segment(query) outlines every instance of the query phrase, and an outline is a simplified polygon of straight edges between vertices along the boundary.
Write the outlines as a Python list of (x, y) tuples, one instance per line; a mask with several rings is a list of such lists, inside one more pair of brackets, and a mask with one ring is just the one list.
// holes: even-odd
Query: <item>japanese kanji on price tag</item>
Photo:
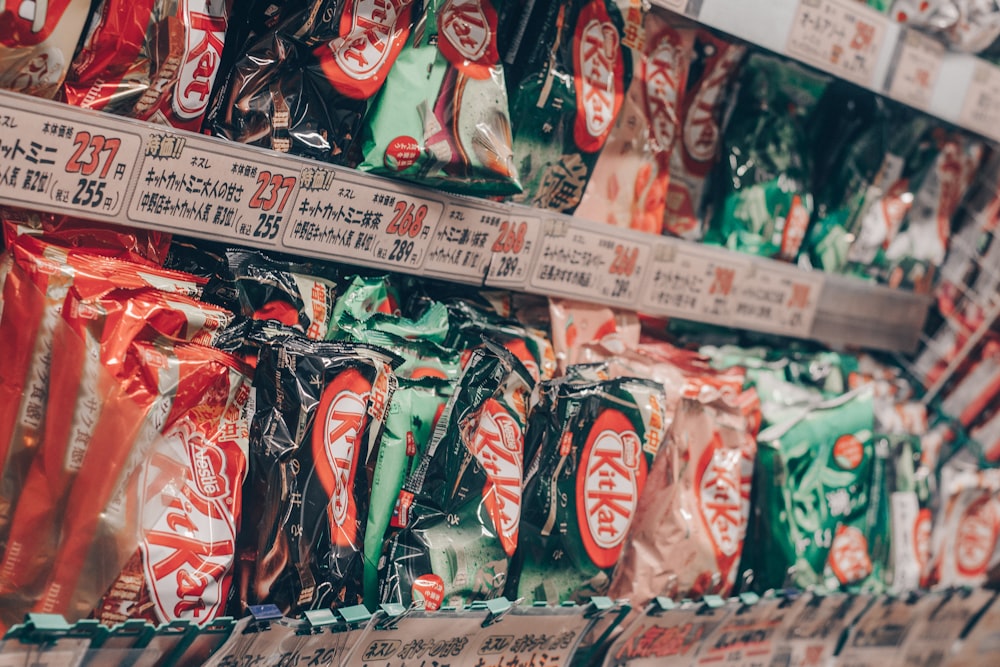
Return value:
[(414, 190), (399, 188), (388, 189), (358, 182), (339, 176), (335, 182), (324, 175), (326, 170), (314, 168), (315, 178), (303, 170), (303, 183), (284, 236), (284, 243), (289, 248), (323, 253), (337, 259), (357, 263), (366, 263), (387, 268), (412, 271), (420, 269), (434, 238), (444, 207), (438, 200), (430, 199)]
[(967, 91), (960, 116), (960, 123), (991, 138), (1000, 139), (1000, 68), (984, 61), (976, 61), (971, 82)]
[(515, 610), (496, 623), (487, 627), (477, 639), (474, 648), (471, 667), (566, 667), (569, 663), (576, 645), (590, 621), (583, 613), (567, 614), (532, 614), (530, 608), (521, 613)]
[(127, 215), (134, 221), (257, 245), (276, 246), (288, 218), (299, 178), (299, 167), (293, 162), (269, 156), (265, 163), (245, 159), (245, 151), (219, 143), (171, 133), (152, 133), (146, 140), (142, 165)]
[(24, 101), (24, 107), (0, 106), (0, 200), (46, 210), (59, 210), (89, 217), (113, 217), (119, 213), (127, 196), (129, 182), (138, 159), (142, 141), (139, 135), (111, 129), (96, 120), (84, 126), (53, 116), (50, 109), (37, 110), (30, 101)]
[(640, 309), (648, 313), (722, 323), (730, 323), (735, 309), (735, 302), (732, 297), (734, 286), (749, 269), (750, 261), (734, 256), (724, 256), (694, 247), (686, 247), (679, 249), (672, 245), (661, 244), (656, 247), (650, 269), (650, 278), (647, 282), (640, 301)]
[(796, 12), (786, 46), (787, 54), (838, 76), (871, 88), (873, 82), (876, 65), (883, 47), (888, 18), (864, 5), (853, 0), (801, 0)]
[(900, 650), (910, 634), (918, 618), (928, 614), (936, 603), (932, 596), (925, 596), (914, 602), (901, 598), (888, 597), (876, 599), (864, 613), (852, 628), (849, 636), (837, 659), (838, 663), (852, 667), (877, 667), (897, 663), (900, 656)]
[(486, 284), (493, 287), (516, 288), (523, 287), (528, 277), (534, 252), (538, 246), (542, 228), (541, 219), (515, 212), (494, 221), (492, 232), (491, 259), (487, 274)]
[(809, 337), (819, 302), (823, 281), (823, 276), (790, 267), (786, 269), (775, 263), (764, 266), (759, 265), (734, 284), (732, 296), (736, 303), (732, 313), (732, 326), (799, 337)]
[(656, 615), (641, 616), (625, 629), (623, 633), (608, 651), (603, 667), (685, 667), (694, 664), (694, 659), (704, 639), (710, 634), (728, 617), (729, 611), (725, 608), (715, 609), (705, 613), (701, 606), (687, 602), (684, 606)]
[(775, 652), (777, 636), (789, 611), (776, 599), (768, 599), (737, 610), (730, 614), (724, 622), (703, 640), (696, 664), (700, 666), (709, 665), (723, 665), (749, 667), (777, 664), (771, 660)]
[[(974, 589), (933, 594), (937, 596), (936, 605), (925, 615), (918, 619), (911, 631), (902, 651), (904, 664), (908, 667), (930, 667), (944, 664), (950, 656), (950, 650), (958, 639), (974, 615), (978, 614), (992, 599), (994, 592), (986, 589)], [(956, 662), (952, 664), (969, 664), (965, 662)]]
[(533, 268), (530, 285), (545, 294), (557, 294), (586, 299), (600, 299), (612, 302), (618, 307), (634, 307), (639, 295), (639, 290), (650, 253), (649, 246), (615, 237), (612, 233), (604, 233), (576, 228), (562, 220), (552, 221), (541, 241), (541, 247)]
[(480, 632), (483, 619), (481, 615), (449, 616), (441, 612), (417, 612), (399, 620), (397, 627), (390, 629), (372, 629), (354, 649), (346, 663), (346, 667), (432, 667), (454, 667), (474, 664), (473, 645)]
[(931, 100), (945, 50), (944, 45), (936, 39), (913, 30), (905, 30), (897, 52), (894, 72), (891, 76), (891, 83), (888, 87), (889, 95), (893, 98), (921, 109), (927, 109)]
[(819, 596), (805, 593), (800, 595), (787, 605), (783, 624), (774, 640), (775, 647), (771, 664), (789, 667), (814, 667), (828, 664), (836, 649), (843, 629), (863, 610), (871, 599), (866, 596), (828, 595)]
[(4, 652), (0, 657), (0, 667), (75, 667), (81, 663), (86, 655), (86, 650), (64, 650), (57, 648), (46, 650), (39, 648), (26, 648), (22, 653), (18, 648), (11, 653)]

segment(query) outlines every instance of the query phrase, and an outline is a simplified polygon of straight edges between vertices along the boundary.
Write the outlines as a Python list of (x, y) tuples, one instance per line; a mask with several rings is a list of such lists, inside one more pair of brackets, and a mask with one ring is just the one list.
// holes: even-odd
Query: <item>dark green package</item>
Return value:
[(811, 160), (807, 120), (828, 81), (827, 77), (769, 55), (754, 52), (745, 65), (736, 104), (724, 134), (724, 151), (716, 186), (714, 210), (707, 215), (710, 222), (705, 238), (705, 242), (756, 255), (794, 261), (807, 231), (813, 205), (811, 182)]
[(502, 57), (513, 66), (507, 69), (515, 162), (524, 189), (512, 199), (533, 206), (570, 213), (577, 207), (600, 151), (614, 126), (632, 76), (631, 56), (622, 46), (624, 22), (613, 0), (569, 0), (563, 3), (531, 2), (526, 14), (511, 11), (505, 19), (526, 26), (520, 37)]
[(501, 595), (508, 575), (509, 563), (516, 547), (520, 521), (527, 402), (533, 383), (522, 365), (502, 347), (489, 343), (473, 352), (455, 392), (437, 423), (425, 456), (400, 493), (394, 524), (402, 528), (386, 541), (379, 564), (380, 600), (408, 605), (421, 596), (429, 608), (443, 604), (458, 606), (474, 601), (491, 599)]
[(378, 445), (377, 454), (369, 459), (371, 497), (364, 541), (364, 596), (366, 606), (372, 610), (377, 609), (379, 599), (378, 562), (399, 494), (407, 477), (416, 470), (426, 451), (434, 428), (444, 409), (450, 384), (434, 378), (423, 378), (417, 380), (399, 379), (385, 419), (384, 431)]
[(384, 175), (395, 176), (445, 190), (481, 196), (514, 194), (521, 191), (514, 162), (506, 85), (496, 43), (497, 13), (491, 0), (426, 0), (422, 14), (389, 75), (385, 85), (366, 120), (361, 138), (364, 157), (358, 169)]
[(550, 395), (549, 410), (534, 410), (528, 433), (528, 449), (536, 452), (525, 479), (524, 504), (516, 564), (507, 587), (507, 597), (554, 603), (570, 601), (584, 603), (594, 596), (606, 593), (650, 467), (664, 436), (666, 397), (662, 386), (655, 382), (633, 378), (585, 384), (556, 380), (543, 395)]
[(882, 483), (873, 483), (874, 466), (873, 437), (874, 418), (872, 390), (870, 386), (830, 400), (786, 423), (773, 426), (760, 433), (754, 484), (754, 503), (747, 540), (755, 548), (744, 551), (742, 569), (756, 591), (786, 587), (834, 589), (879, 589), (881, 536), (888, 536), (888, 526), (878, 524), (876, 508), (880, 507)]
[(336, 337), (342, 318), (348, 323), (364, 322), (377, 312), (389, 315), (399, 315), (399, 293), (387, 276), (367, 277), (358, 275), (354, 277), (345, 287), (334, 307), (330, 329), (330, 337)]

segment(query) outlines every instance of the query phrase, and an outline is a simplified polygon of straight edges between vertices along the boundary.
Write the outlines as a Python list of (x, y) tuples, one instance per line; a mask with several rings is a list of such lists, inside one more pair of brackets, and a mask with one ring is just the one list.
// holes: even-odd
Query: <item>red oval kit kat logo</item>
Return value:
[(523, 467), (523, 432), (516, 419), (495, 399), (488, 399), (480, 410), (479, 421), (473, 436), (470, 449), (485, 472), (487, 479), (484, 490), (483, 501), (507, 555), (512, 556), (516, 548), (522, 496), (521, 490)]
[(497, 14), (488, 0), (447, 0), (437, 15), (438, 39), (438, 48), (448, 61), (462, 73), (472, 78), (481, 79), (489, 78), (494, 67), (499, 61), (496, 39)]
[[(683, 125), (683, 156), (686, 168), (694, 175), (704, 175), (712, 168), (719, 144), (720, 130), (717, 114), (727, 81), (739, 63), (744, 52), (743, 46), (723, 46), (721, 54), (709, 56), (706, 69), (708, 73), (699, 84), (693, 97), (686, 109)], [(719, 49), (721, 45), (715, 44), (708, 48)]]
[(445, 593), (445, 587), (443, 579), (439, 576), (434, 574), (425, 574), (417, 578), (414, 582), (411, 588), (411, 594), (414, 601), (424, 600), (424, 611), (435, 611), (439, 610), (443, 602)]
[(579, 150), (586, 152), (596, 152), (603, 146), (619, 113), (623, 99), (624, 75), (624, 65), (619, 33), (608, 14), (603, 0), (593, 0), (583, 7), (578, 18), (574, 39), (574, 57), (577, 112), (574, 127), (574, 138)]
[(679, 91), (683, 86), (683, 81), (686, 76), (687, 63), (680, 47), (679, 35), (672, 29), (668, 28), (651, 40), (647, 41), (647, 51), (645, 63), (645, 87), (647, 110), (650, 121), (649, 134), (654, 151), (659, 155), (668, 154), (675, 142), (679, 123)]
[(359, 463), (361, 443), (359, 439), (366, 425), (367, 407), (371, 386), (358, 370), (352, 368), (342, 372), (324, 389), (317, 411), (312, 437), (312, 447), (315, 470), (329, 498), (328, 513), (332, 541), (339, 546), (357, 546), (357, 508), (354, 496), (354, 481)]
[(868, 550), (867, 540), (860, 530), (851, 526), (840, 525), (837, 529), (829, 554), (828, 560), (833, 573), (842, 584), (846, 585), (858, 582), (872, 573), (872, 565)]
[(965, 577), (980, 577), (984, 575), (992, 557), (997, 548), (998, 537), (1000, 537), (1000, 517), (997, 510), (997, 504), (991, 492), (985, 491), (969, 505), (959, 520), (955, 540), (955, 561), (957, 573)]
[(699, 510), (710, 535), (724, 581), (730, 581), (730, 570), (737, 564), (746, 532), (750, 509), (750, 497), (753, 469), (753, 460), (745, 450), (725, 447), (719, 434), (715, 433), (699, 460), (696, 475), (696, 489)]
[(173, 93), (173, 108), (178, 117), (187, 120), (198, 118), (205, 112), (216, 75), (218, 71), (224, 43), (227, 24), (225, 12), (225, 3), (221, 0), (181, 0), (178, 15), (184, 24), (186, 42), (184, 57)]
[(611, 568), (616, 563), (626, 534), (635, 513), (636, 505), (647, 475), (647, 464), (641, 450), (641, 441), (630, 422), (621, 411), (606, 408), (594, 422), (589, 432), (577, 472), (577, 512), (581, 535), (588, 555), (599, 568)]
[(222, 451), (212, 443), (206, 443), (198, 433), (187, 442), (188, 455), (194, 479), (198, 493), (209, 500), (218, 498), (229, 494), (228, 480), (226, 476), (225, 459)]
[(71, 3), (71, 0), (18, 0), (6, 4), (0, 14), (0, 43), (9, 47), (25, 47), (39, 44), (48, 38), (59, 24), (64, 14)]
[(864, 456), (864, 447), (861, 441), (853, 434), (846, 434), (839, 437), (834, 444), (833, 454), (836, 464), (841, 468), (845, 470), (851, 470), (855, 469), (862, 463)]
[(315, 52), (320, 61), (323, 72), (334, 87), (342, 94), (355, 99), (367, 99), (376, 93), (384, 83), (385, 77), (406, 41), (409, 33), (412, 8), (412, 0), (348, 0), (341, 17), (339, 37), (317, 48)]

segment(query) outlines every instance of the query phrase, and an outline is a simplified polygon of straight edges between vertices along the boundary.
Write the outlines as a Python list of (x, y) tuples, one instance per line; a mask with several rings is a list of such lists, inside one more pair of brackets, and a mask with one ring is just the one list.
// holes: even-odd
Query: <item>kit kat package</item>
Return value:
[(239, 547), (239, 600), (242, 606), (273, 603), (289, 615), (312, 609), (357, 605), (363, 602), (363, 545), (368, 517), (369, 479), (365, 469), (366, 461), (380, 439), (387, 410), (396, 385), (391, 367), (399, 362), (393, 355), (368, 346), (290, 339), (262, 348), (256, 374), (256, 410), (251, 429), (251, 474)]
[(21, 0), (0, 5), (0, 88), (41, 97), (55, 98), (66, 74), (90, 11), (91, 0), (56, 0), (52, 2), (40, 0)]

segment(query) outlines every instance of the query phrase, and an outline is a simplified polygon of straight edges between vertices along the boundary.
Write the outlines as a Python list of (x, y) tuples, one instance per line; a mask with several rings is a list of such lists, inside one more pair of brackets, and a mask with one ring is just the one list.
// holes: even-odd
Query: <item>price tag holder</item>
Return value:
[(967, 91), (959, 119), (960, 123), (991, 138), (1000, 139), (1000, 68), (981, 60), (976, 62), (971, 82)]
[(874, 83), (875, 68), (884, 44), (888, 21), (887, 17), (853, 0), (801, 0), (797, 8), (786, 46), (786, 54), (820, 68), (834, 75), (870, 88)]
[(732, 322), (736, 304), (733, 295), (735, 287), (749, 271), (751, 265), (748, 259), (737, 256), (723, 256), (692, 246), (677, 247), (673, 244), (661, 243), (655, 247), (649, 275), (640, 303), (640, 309), (644, 312), (723, 324)]
[(0, 667), (77, 667), (87, 655), (86, 648), (79, 651), (73, 651), (56, 648), (47, 650), (37, 647), (23, 647), (23, 653), (21, 648), (15, 649), (13, 653), (5, 653), (0, 656)]
[(687, 667), (694, 664), (694, 659), (703, 639), (713, 632), (728, 617), (730, 610), (725, 607), (706, 611), (702, 605), (689, 602), (668, 611), (638, 617), (627, 627), (608, 651), (604, 667)]
[(299, 168), (295, 162), (279, 157), (268, 156), (266, 161), (247, 159), (246, 152), (239, 147), (180, 134), (152, 132), (147, 138), (144, 147), (142, 164), (128, 211), (130, 220), (168, 229), (179, 230), (242, 243), (275, 247), (287, 223), (299, 180)]
[(632, 308), (636, 304), (650, 253), (650, 247), (629, 239), (616, 238), (611, 232), (605, 233), (574, 227), (565, 220), (550, 220), (541, 242), (541, 247), (532, 271), (530, 285), (537, 293), (565, 295), (571, 297), (609, 302), (620, 308)]
[(426, 197), (424, 193), (394, 184), (389, 188), (347, 177), (341, 171), (334, 181), (331, 170), (311, 168), (303, 169), (303, 183), (284, 235), (284, 245), (290, 249), (305, 251), (352, 263), (366, 264), (386, 269), (412, 272), (420, 269), (431, 245), (444, 208), (442, 202)]
[(929, 107), (940, 69), (945, 47), (940, 41), (914, 30), (903, 29), (903, 38), (899, 41), (893, 71), (890, 76), (891, 82), (887, 87), (890, 97), (924, 110)]
[(113, 218), (120, 212), (127, 198), (130, 179), (138, 161), (142, 143), (141, 134), (128, 132), (104, 123), (97, 114), (84, 125), (77, 121), (63, 119), (47, 105), (39, 109), (27, 98), (16, 107), (9, 104), (0, 105), (0, 200), (37, 209), (68, 212), (85, 217)]
[(779, 600), (771, 598), (734, 610), (718, 628), (703, 640), (698, 654), (697, 665), (726, 665), (744, 667), (753, 667), (760, 665), (781, 664), (772, 661), (780, 628), (787, 615), (787, 610), (781, 607)]
[(424, 274), (482, 286), (495, 253), (506, 244), (514, 247), (507, 249), (529, 254), (535, 240), (528, 238), (527, 223), (522, 223), (520, 237), (516, 233), (511, 236), (511, 220), (505, 209), (483, 207), (464, 203), (449, 203), (434, 235), (423, 269)]
[(440, 612), (409, 612), (390, 628), (379, 629), (380, 619), (376, 617), (373, 627), (355, 648), (345, 663), (345, 667), (410, 667), (422, 665), (475, 665), (473, 645), (480, 632), (484, 614), (452, 614)]
[(486, 286), (514, 289), (522, 288), (526, 283), (531, 272), (532, 260), (539, 246), (542, 233), (542, 222), (539, 218), (525, 214), (520, 211), (513, 211), (499, 220), (499, 226), (493, 226), (490, 264), (487, 271)]
[(486, 627), (476, 639), (471, 656), (474, 665), (481, 667), (504, 667), (538, 665), (549, 667), (568, 667), (574, 651), (591, 622), (579, 609), (551, 608), (534, 609), (516, 607), (499, 621)]
[(755, 265), (732, 286), (731, 298), (736, 302), (731, 312), (732, 326), (804, 338), (810, 335), (818, 306), (823, 283), (822, 275), (796, 269), (792, 267), (786, 268), (777, 263), (769, 263), (765, 266)]

